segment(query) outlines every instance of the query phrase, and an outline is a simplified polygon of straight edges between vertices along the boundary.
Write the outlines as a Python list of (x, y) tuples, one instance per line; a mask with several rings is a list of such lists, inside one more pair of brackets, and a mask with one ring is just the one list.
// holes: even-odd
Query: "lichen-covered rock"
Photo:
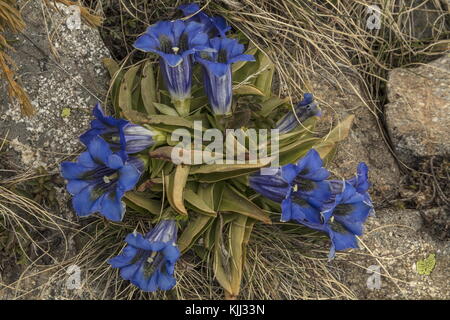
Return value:
[(42, 166), (49, 168), (58, 163), (62, 158), (75, 153), (82, 147), (77, 138), (89, 125), (93, 105), (99, 100), (103, 100), (108, 86), (107, 72), (102, 65), (102, 58), (111, 56), (103, 43), (98, 31), (83, 23), (78, 27), (70, 24), (74, 11), (59, 3), (57, 11), (47, 1), (19, 1), (22, 8), (22, 14), (27, 26), (23, 35), (7, 35), (15, 50), (8, 53), (17, 65), (17, 73), (36, 110), (35, 116), (27, 118), (21, 115), (19, 106), (11, 104), (8, 98), (5, 81), (0, 78), (0, 138), (7, 136), (9, 151), (17, 154), (12, 156), (16, 163), (18, 169)]
[[(19, 105), (10, 103), (5, 80), (0, 76), (0, 179), (2, 183), (12, 170), (20, 176), (25, 171), (32, 174), (36, 168), (42, 166), (50, 173), (57, 173), (60, 161), (76, 153), (84, 147), (78, 140), (79, 135), (87, 129), (92, 118), (92, 109), (96, 102), (105, 99), (109, 81), (106, 69), (102, 66), (102, 58), (111, 57), (97, 30), (83, 23), (79, 25), (71, 23), (74, 12), (64, 5), (57, 4), (57, 10), (52, 6), (53, 2), (40, 0), (26, 1), (18, 1), (27, 29), (20, 35), (7, 34), (7, 38), (15, 50), (8, 52), (17, 66), (16, 72), (36, 111), (33, 117), (22, 117)], [(60, 274), (56, 277), (55, 268), (33, 268), (4, 260), (10, 265), (4, 270), (0, 262), (0, 282), (7, 284), (14, 283), (15, 291), (4, 286), (0, 289), (0, 299), (25, 298), (48, 299), (67, 299), (69, 293), (80, 298), (76, 290), (67, 290), (66, 285), (67, 276), (64, 269), (59, 270)], [(44, 233), (49, 242), (51, 261), (43, 253), (37, 265), (60, 263), (77, 252), (74, 242), (75, 233), (63, 228), (65, 235), (61, 234), (57, 229), (46, 229), (36, 224), (40, 237)], [(76, 217), (70, 206), (70, 197), (62, 186), (55, 189), (57, 203), (52, 204), (51, 213), (68, 221), (74, 221)], [(22, 214), (33, 223), (33, 218), (13, 207), (17, 214)], [(30, 245), (33, 259), (37, 258), (36, 247)], [(15, 283), (22, 275), (27, 280)], [(45, 248), (47, 242), (43, 242), (38, 245)], [(33, 237), (36, 231), (32, 230), (29, 236)], [(55, 222), (65, 224), (55, 217)]]
[(313, 92), (323, 111), (318, 130), (325, 135), (330, 128), (331, 122), (335, 125), (346, 117), (353, 114), (355, 118), (348, 138), (338, 144), (335, 155), (327, 166), (336, 177), (347, 179), (355, 175), (358, 162), (365, 162), (369, 167), (369, 177), (372, 183), (371, 193), (376, 204), (383, 199), (395, 197), (399, 183), (400, 177), (399, 169), (383, 138), (380, 127), (377, 122), (377, 117), (365, 100), (365, 96), (360, 88), (357, 78), (352, 75), (337, 75), (337, 80), (329, 80), (325, 77), (318, 73), (313, 76), (312, 84)]
[(426, 65), (410, 69), (402, 68), (395, 69), (390, 73), (388, 85), (388, 96), (389, 102), (385, 107), (387, 128), (398, 156), (405, 164), (415, 167), (418, 161), (435, 156), (445, 157), (450, 155), (450, 53)]

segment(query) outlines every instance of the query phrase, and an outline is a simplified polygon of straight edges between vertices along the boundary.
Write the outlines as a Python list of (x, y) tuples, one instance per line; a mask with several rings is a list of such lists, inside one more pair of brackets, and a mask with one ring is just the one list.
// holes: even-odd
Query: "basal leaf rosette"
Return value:
[(323, 233), (329, 238), (329, 259), (333, 259), (337, 251), (358, 247), (357, 237), (363, 233), (363, 224), (374, 211), (369, 191), (368, 165), (360, 163), (354, 176), (344, 180), (335, 180), (324, 166), (324, 160), (330, 157), (336, 144), (347, 136), (353, 117), (346, 118), (325, 137), (315, 135), (314, 126), (322, 112), (311, 93), (305, 93), (291, 105), (291, 99), (273, 94), (272, 86), (275, 67), (268, 57), (269, 51), (260, 50), (240, 32), (233, 30), (224, 17), (210, 15), (195, 4), (184, 4), (177, 9), (186, 17), (172, 21), (160, 21), (150, 25), (134, 44), (137, 49), (149, 53), (143, 61), (129, 66), (106, 60), (112, 79), (109, 99), (117, 115), (108, 115), (109, 107), (94, 106), (91, 126), (79, 139), (88, 148), (73, 162), (61, 163), (61, 174), (67, 181), (67, 189), (72, 196), (73, 207), (80, 219), (97, 213), (104, 218), (117, 222), (125, 220), (128, 228), (133, 223), (137, 229), (124, 238), (125, 246), (115, 242), (117, 250), (108, 254), (117, 256), (109, 260), (111, 267), (118, 269), (125, 285), (130, 282), (141, 290), (149, 292), (169, 290), (176, 287), (177, 271), (176, 263), (181, 255), (189, 251), (199, 259), (210, 264), (211, 269), (227, 298), (238, 298), (244, 271), (246, 247), (255, 224), (292, 223)]

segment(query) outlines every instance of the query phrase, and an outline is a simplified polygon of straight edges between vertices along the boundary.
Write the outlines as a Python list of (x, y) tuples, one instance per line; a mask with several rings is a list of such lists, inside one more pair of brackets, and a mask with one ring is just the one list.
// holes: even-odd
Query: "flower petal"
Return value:
[(121, 189), (125, 191), (128, 191), (134, 188), (139, 179), (141, 174), (139, 170), (135, 167), (132, 165), (124, 165), (119, 171), (119, 178), (118, 182)]
[(122, 221), (126, 208), (125, 204), (121, 200), (123, 196), (123, 192), (119, 190), (121, 189), (117, 189), (108, 193), (103, 196), (100, 206), (100, 213), (107, 218), (112, 221)]
[(97, 198), (94, 192), (94, 187), (93, 185), (89, 185), (89, 186), (85, 188), (80, 192), (73, 197), (72, 202), (74, 209), (76, 212), (78, 216), (87, 216), (93, 213), (94, 212), (92, 208)]
[(107, 165), (109, 156), (113, 153), (112, 152), (107, 142), (100, 137), (98, 136), (91, 140), (88, 146), (87, 146), (90, 154), (92, 158), (96, 163), (100, 163), (106, 165)]

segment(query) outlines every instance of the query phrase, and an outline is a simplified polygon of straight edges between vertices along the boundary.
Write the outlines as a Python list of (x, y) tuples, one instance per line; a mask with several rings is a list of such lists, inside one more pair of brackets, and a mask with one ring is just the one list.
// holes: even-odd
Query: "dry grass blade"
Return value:
[(15, 74), (11, 66), (15, 67), (12, 60), (5, 52), (6, 49), (12, 49), (5, 37), (1, 34), (7, 31), (18, 33), (22, 32), (25, 27), (25, 23), (22, 18), (19, 11), (14, 7), (16, 0), (7, 0), (0, 3), (0, 68), (6, 79), (8, 86), (8, 93), (12, 103), (14, 103), (14, 97), (18, 100), (21, 106), (22, 115), (29, 116), (33, 115), (35, 111), (26, 92), (20, 84), (15, 79)]

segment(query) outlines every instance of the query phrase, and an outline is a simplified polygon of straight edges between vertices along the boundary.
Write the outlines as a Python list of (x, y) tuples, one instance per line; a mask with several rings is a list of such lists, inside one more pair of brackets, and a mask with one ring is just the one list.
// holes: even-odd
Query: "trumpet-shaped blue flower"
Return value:
[(249, 184), (251, 188), (265, 197), (274, 201), (280, 203), (285, 199), (291, 187), (287, 181), (282, 177), (282, 168), (277, 168), (272, 175), (257, 173), (253, 174), (249, 176)]
[[(295, 164), (288, 164), (273, 171), (273, 175), (263, 175), (259, 173), (249, 176), (249, 183), (252, 188), (263, 196), (279, 203), (289, 200), (289, 197), (294, 197), (307, 202), (316, 207), (322, 206), (325, 202), (329, 200), (332, 194), (329, 182), (325, 180), (329, 177), (329, 173), (323, 166), (322, 160), (316, 150), (312, 149)], [(287, 211), (283, 211), (281, 219), (283, 221), (291, 220), (292, 218)]]
[(109, 263), (112, 267), (120, 269), (120, 274), (122, 278), (129, 281), (144, 291), (152, 292), (158, 289), (165, 290), (169, 290), (175, 286), (176, 282), (174, 275), (175, 264), (180, 255), (179, 250), (176, 245), (177, 237), (177, 227), (174, 220), (163, 220), (156, 225), (153, 229), (144, 236), (138, 233), (130, 233), (124, 241), (128, 244), (123, 250), (121, 254), (109, 260)]
[(302, 101), (301, 101), (294, 107), (295, 113), (291, 111), (285, 115), (277, 122), (276, 127), (279, 131), (280, 135), (291, 131), (299, 125), (299, 121), (303, 122), (307, 119), (314, 116), (321, 116), (321, 111), (318, 107), (314, 102), (313, 94), (309, 93), (305, 93)]
[(91, 138), (87, 146), (88, 150), (80, 155), (76, 162), (65, 162), (61, 163), (61, 175), (68, 180), (67, 187), (68, 192), (73, 195), (72, 203), (76, 213), (80, 216), (86, 216), (96, 212), (113, 221), (121, 221), (125, 212), (125, 205), (121, 200), (125, 192), (131, 190), (135, 186), (138, 181), (144, 165), (143, 161), (136, 157), (128, 159), (126, 153), (122, 151), (115, 153), (111, 150), (107, 142), (97, 135), (96, 137)]
[[(323, 162), (316, 150), (312, 149), (303, 157), (299, 160), (297, 164), (288, 164), (282, 167), (283, 176), (292, 188), (290, 194), (296, 199), (302, 199), (302, 200), (319, 209), (331, 196), (331, 191), (329, 183), (326, 180), (330, 174), (323, 166)], [(283, 211), (282, 214), (281, 221), (287, 221), (292, 219), (288, 211)]]
[(200, 11), (200, 6), (194, 2), (190, 4), (184, 4), (179, 6), (178, 9), (181, 10), (184, 16), (191, 16), (186, 21), (194, 21), (200, 23), (204, 26), (204, 30), (210, 38), (218, 36), (226, 37), (226, 32), (230, 30), (232, 26), (229, 26), (224, 18), (220, 16), (215, 16), (211, 17), (202, 11)]
[(93, 108), (93, 115), (97, 118), (91, 122), (91, 129), (82, 135), (80, 137), (81, 142), (87, 146), (92, 139), (99, 135), (110, 144), (111, 149), (114, 151), (122, 150), (130, 154), (137, 153), (146, 149), (155, 144), (165, 140), (166, 139), (164, 134), (158, 130), (146, 128), (132, 123), (123, 119), (118, 119), (105, 115), (99, 103)]
[(331, 240), (331, 246), (328, 259), (332, 259), (335, 255), (336, 250), (340, 251), (350, 248), (358, 248), (358, 242), (356, 236), (362, 235), (363, 231), (363, 224), (366, 220), (372, 207), (365, 203), (363, 196), (357, 192), (355, 188), (350, 184), (345, 182), (341, 193), (333, 195), (333, 204), (326, 207), (326, 211), (322, 211), (301, 198), (297, 197), (295, 194), (289, 195), (282, 205), (283, 214), (290, 217), (295, 221), (315, 230), (325, 232)]
[(209, 50), (207, 34), (203, 30), (203, 25), (194, 21), (188, 22), (178, 20), (174, 21), (161, 21), (149, 27), (144, 35), (140, 36), (134, 44), (134, 47), (143, 51), (157, 53), (160, 57), (160, 67), (164, 80), (166, 86), (178, 111), (182, 115), (187, 115), (189, 112), (189, 106), (187, 102), (191, 95), (192, 75), (192, 60), (190, 56), (196, 51)]
[(256, 61), (252, 55), (243, 54), (244, 50), (244, 46), (235, 39), (223, 38), (216, 37), (209, 40), (210, 47), (214, 49), (214, 52), (202, 52), (196, 55), (196, 59), (203, 67), (204, 88), (209, 100), (210, 105), (214, 114), (218, 115), (222, 115), (231, 113), (232, 99), (232, 79), (231, 64), (240, 61)]

